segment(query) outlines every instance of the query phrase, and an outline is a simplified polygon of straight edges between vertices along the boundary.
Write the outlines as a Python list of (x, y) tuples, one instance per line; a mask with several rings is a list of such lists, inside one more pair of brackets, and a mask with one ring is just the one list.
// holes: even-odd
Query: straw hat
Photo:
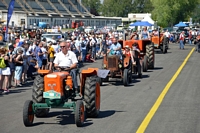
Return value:
[(130, 49), (129, 45), (126, 45), (125, 48)]

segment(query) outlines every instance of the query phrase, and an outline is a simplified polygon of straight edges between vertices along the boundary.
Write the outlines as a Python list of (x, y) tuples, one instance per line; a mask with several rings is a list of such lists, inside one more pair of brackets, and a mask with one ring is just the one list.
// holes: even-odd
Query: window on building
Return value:
[(24, 24), (25, 24), (25, 19), (21, 19), (21, 25)]
[(59, 1), (55, 0), (51, 0), (52, 3), (57, 3)]

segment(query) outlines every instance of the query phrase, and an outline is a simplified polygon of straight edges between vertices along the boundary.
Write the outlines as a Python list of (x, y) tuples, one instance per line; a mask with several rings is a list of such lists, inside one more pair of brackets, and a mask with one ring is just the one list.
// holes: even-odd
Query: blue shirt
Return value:
[[(113, 55), (113, 54), (117, 55), (121, 55), (122, 51), (121, 53), (121, 44), (119, 43), (115, 44), (112, 44), (110, 47), (110, 54)], [(114, 51), (119, 48), (120, 48), (120, 50)]]
[(36, 58), (38, 61), (42, 61), (43, 59), (43, 55), (38, 55), (38, 53), (42, 53), (42, 51), (40, 47), (36, 47)]
[(121, 45), (120, 43), (115, 44), (117, 45), (113, 44), (110, 46), (110, 50), (114, 50), (120, 48), (120, 50), (117, 51), (121, 51)]

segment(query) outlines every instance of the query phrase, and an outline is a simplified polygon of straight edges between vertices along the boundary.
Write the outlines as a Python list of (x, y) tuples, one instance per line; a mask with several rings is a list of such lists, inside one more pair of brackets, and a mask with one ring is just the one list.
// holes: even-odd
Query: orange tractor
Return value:
[(109, 81), (109, 78), (121, 78), (123, 81), (124, 86), (128, 86), (132, 81), (132, 65), (130, 57), (125, 55), (122, 56), (122, 60), (118, 55), (110, 55), (106, 54), (103, 59), (102, 65), (102, 69), (110, 70), (109, 71), (109, 72), (105, 79), (99, 79), (102, 81), (99, 81), (102, 86), (102, 84), (103, 80), (105, 82)]
[(51, 108), (58, 108), (73, 109), (74, 113), (75, 124), (79, 127), (83, 125), (86, 117), (85, 114), (89, 117), (97, 117), (99, 113), (100, 107), (100, 86), (98, 80), (97, 74), (98, 68), (88, 68), (87, 70), (83, 70), (79, 73), (80, 81), (80, 88), (78, 92), (74, 90), (72, 78), (67, 71), (55, 72), (50, 72), (50, 70), (38, 70), (39, 75), (37, 75), (34, 81), (33, 88), (32, 96), (32, 100), (27, 100), (24, 105), (23, 112), (23, 121), (25, 126), (31, 126), (34, 119), (34, 115), (37, 117), (45, 117), (48, 113)]
[(132, 47), (132, 44), (136, 42), (138, 45), (139, 51), (140, 49), (139, 57), (142, 61), (142, 66), (143, 72), (145, 72), (149, 69), (153, 69), (154, 67), (155, 58), (154, 51), (154, 43), (153, 43), (149, 40), (120, 40), (119, 43), (121, 43), (124, 48), (127, 44), (130, 47)]
[(168, 42), (167, 37), (163, 34), (158, 35), (160, 36), (152, 36), (151, 40), (154, 44), (155, 49), (160, 49), (161, 50), (163, 54), (167, 53), (168, 47)]

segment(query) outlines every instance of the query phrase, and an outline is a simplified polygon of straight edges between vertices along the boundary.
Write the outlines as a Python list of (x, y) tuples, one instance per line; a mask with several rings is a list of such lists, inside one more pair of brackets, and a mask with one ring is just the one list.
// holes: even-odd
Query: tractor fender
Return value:
[(38, 74), (42, 74), (45, 75), (50, 73), (52, 71), (50, 70), (38, 70)]
[(125, 68), (129, 66), (130, 62), (130, 57), (128, 56), (127, 55), (124, 59), (124, 66)]

